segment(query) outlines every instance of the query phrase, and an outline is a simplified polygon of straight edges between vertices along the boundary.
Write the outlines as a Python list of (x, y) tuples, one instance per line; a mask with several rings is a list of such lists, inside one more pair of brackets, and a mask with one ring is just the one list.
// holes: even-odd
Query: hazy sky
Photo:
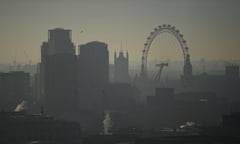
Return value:
[[(12, 63), (16, 56), (17, 63), (27, 63), (30, 59), (34, 63), (40, 61), (40, 47), (42, 42), (47, 40), (48, 29), (52, 29), (57, 27), (69, 29), (72, 29), (73, 41), (76, 46), (85, 43), (96, 40), (105, 42), (109, 45), (110, 61), (112, 64), (113, 54), (115, 50), (119, 51), (122, 40), (124, 51), (129, 50), (130, 61), (140, 61), (144, 43), (150, 32), (159, 25), (166, 24), (171, 24), (178, 28), (184, 35), (190, 49), (191, 59), (198, 60), (202, 58), (209, 59), (232, 59), (230, 60), (240, 59), (240, 0), (1, 0), (0, 9), (0, 63)], [(154, 42), (152, 50), (154, 54), (152, 59), (165, 56), (175, 60), (182, 60), (183, 58), (181, 51), (174, 38), (168, 35), (160, 35)], [(167, 44), (172, 42), (177, 44)]]

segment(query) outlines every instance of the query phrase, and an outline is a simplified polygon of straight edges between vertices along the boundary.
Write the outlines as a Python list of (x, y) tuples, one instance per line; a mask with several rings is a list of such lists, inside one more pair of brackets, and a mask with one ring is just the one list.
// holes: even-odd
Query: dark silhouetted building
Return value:
[(239, 131), (240, 131), (240, 112), (236, 112), (232, 113), (228, 115), (224, 115), (222, 118), (222, 123), (223, 127), (227, 128), (236, 129)]
[(93, 41), (95, 42), (90, 42), (86, 44), (82, 45), (79, 46), (79, 50), (80, 54), (79, 53), (78, 72), (78, 81), (79, 87), (78, 91), (79, 95), (79, 101), (78, 99), (79, 104), (78, 107), (80, 111), (79, 115), (81, 124), (83, 125), (83, 128), (92, 129), (96, 130), (97, 129), (102, 129), (102, 125), (101, 118), (102, 120), (103, 107), (102, 98), (103, 92), (109, 81), (109, 56), (107, 44), (101, 42)]
[(17, 105), (18, 104), (24, 100), (29, 100), (30, 98), (30, 74), (22, 71), (12, 71), (14, 72), (4, 73), (0, 73), (0, 107), (1, 109), (13, 111)]
[[(192, 75), (188, 82), (191, 82), (184, 88), (186, 88), (191, 91), (197, 91), (199, 92), (204, 91), (202, 92), (210, 91), (216, 93), (216, 96), (219, 97), (226, 98), (229, 100), (239, 101), (240, 99), (239, 95), (240, 93), (239, 85), (240, 87), (239, 71), (239, 66), (232, 64), (230, 65), (226, 65), (225, 68), (225, 74), (219, 75), (212, 75), (205, 73), (198, 75)], [(186, 91), (183, 89), (179, 90), (182, 91)]]
[(123, 83), (116, 83), (112, 84), (109, 84), (105, 90), (103, 100), (106, 108), (113, 111), (123, 112), (127, 112), (131, 111), (135, 108), (136, 102), (135, 98), (136, 99), (138, 92), (138, 90), (134, 87), (129, 84)]
[(75, 54), (75, 48), (73, 42), (72, 44), (71, 30), (67, 30), (59, 28), (57, 28), (48, 31), (48, 40), (47, 42), (43, 42), (41, 51), (41, 55), (42, 61), (44, 61), (44, 57), (46, 56), (58, 54)]
[(184, 75), (183, 73), (184, 77), (188, 77), (192, 76), (192, 65), (190, 61), (190, 55), (188, 54), (185, 61), (184, 66)]
[(78, 144), (82, 142), (80, 142), (81, 130), (80, 125), (79, 123), (61, 120), (55, 119), (53, 117), (41, 114), (37, 114), (31, 115), (24, 112), (0, 112), (0, 128), (1, 126), (0, 133), (1, 137), (0, 138), (0, 143), (3, 144), (11, 144), (16, 143), (20, 144), (35, 143), (47, 143), (56, 144), (54, 143), (63, 144)]
[(107, 44), (101, 42), (93, 41), (95, 42), (90, 42), (86, 44), (82, 45), (79, 46), (79, 53), (80, 51), (79, 58), (79, 81), (81, 85), (85, 85), (91, 87), (97, 87), (108, 84), (109, 78), (109, 56)]
[(230, 79), (239, 79), (239, 66), (237, 65), (226, 65), (225, 68), (225, 76)]
[(81, 100), (79, 101), (83, 102), (81, 106), (82, 106), (86, 105), (88, 109), (95, 109), (100, 106), (101, 97), (103, 89), (106, 87), (109, 81), (109, 55), (108, 51), (107, 44), (101, 42), (93, 41), (95, 42), (90, 42), (84, 45), (80, 45), (79, 48), (80, 55), (79, 56), (78, 78), (79, 82), (79, 91)]
[(44, 89), (43, 92), (44, 97), (43, 100), (46, 106), (46, 112), (47, 112), (58, 118), (71, 119), (75, 119), (75, 115), (77, 102), (77, 57), (75, 54), (75, 49), (74, 45), (71, 40), (71, 30), (60, 29), (58, 27), (57, 29), (49, 30), (48, 35), (48, 42), (43, 42), (41, 49), (41, 76), (43, 80), (42, 84)]
[(224, 133), (228, 135), (232, 135), (238, 137), (240, 137), (240, 112), (234, 112), (232, 113), (227, 115), (223, 115), (222, 118), (222, 126)]
[(37, 65), (36, 72), (33, 76), (33, 83), (32, 87), (33, 95), (34, 99), (39, 100), (40, 100), (42, 93), (42, 89), (41, 85), (42, 87), (41, 80), (41, 79), (40, 65), (41, 65), (39, 62)]
[(172, 88), (156, 88), (155, 93), (156, 91), (156, 95), (154, 96), (148, 96), (147, 99), (147, 104), (150, 105), (159, 105), (168, 103), (168, 104), (173, 102), (174, 100), (174, 89)]
[(115, 51), (114, 58), (114, 81), (120, 83), (129, 83), (130, 81), (129, 72), (128, 74), (129, 70), (129, 67), (128, 52), (126, 53), (126, 57), (124, 57), (124, 53), (122, 51), (120, 52), (118, 58), (116, 53)]
[(184, 63), (183, 74), (181, 77), (181, 81), (183, 86), (187, 86), (191, 85), (192, 79), (192, 65), (190, 61), (190, 55), (188, 54), (187, 53), (186, 58)]

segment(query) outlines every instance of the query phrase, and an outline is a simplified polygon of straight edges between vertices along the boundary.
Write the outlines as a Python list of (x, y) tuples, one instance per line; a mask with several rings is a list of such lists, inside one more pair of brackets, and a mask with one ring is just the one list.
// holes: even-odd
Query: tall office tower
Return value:
[(67, 30), (56, 28), (58, 29), (49, 30), (48, 35), (48, 41), (43, 43), (41, 49), (41, 77), (44, 90), (43, 91), (44, 98), (43, 100), (46, 106), (46, 111), (51, 114), (59, 118), (70, 119), (74, 119), (76, 107), (77, 103), (76, 104), (77, 98), (77, 57), (75, 54), (75, 49), (74, 45), (71, 40), (71, 30)]
[(116, 53), (115, 51), (114, 58), (114, 81), (120, 83), (129, 83), (130, 81), (129, 72), (128, 74), (129, 69), (128, 52), (126, 53), (126, 57), (124, 57), (124, 55), (122, 51), (120, 52), (118, 58)]
[(17, 105), (23, 101), (27, 101), (31, 100), (30, 97), (30, 74), (22, 71), (11, 71), (13, 72), (4, 73), (0, 73), (0, 108), (3, 110), (10, 111), (14, 111)]
[(109, 80), (109, 55), (108, 51), (107, 44), (101, 42), (93, 41), (95, 42), (90, 42), (84, 45), (80, 45), (79, 48), (80, 55), (79, 56), (79, 80), (80, 84), (85, 86), (92, 87), (99, 87), (103, 86), (107, 84)]
[(82, 109), (96, 111), (100, 111), (102, 103), (103, 92), (109, 81), (109, 56), (107, 44), (106, 44), (102, 42), (93, 41), (86, 44), (82, 45), (79, 46), (79, 70), (78, 74), (79, 78), (78, 77), (79, 87), (79, 108)]
[(42, 59), (43, 61), (45, 56), (46, 56), (58, 54), (75, 54), (75, 48), (73, 42), (72, 44), (71, 30), (67, 30), (59, 28), (55, 28), (57, 29), (48, 30), (48, 42), (43, 42), (41, 51), (42, 53)]

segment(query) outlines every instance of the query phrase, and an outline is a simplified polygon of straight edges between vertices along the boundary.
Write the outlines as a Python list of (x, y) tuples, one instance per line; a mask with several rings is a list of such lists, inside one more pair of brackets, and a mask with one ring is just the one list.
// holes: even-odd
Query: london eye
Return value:
[(154, 28), (154, 31), (150, 32), (150, 34), (147, 38), (145, 44), (144, 42), (144, 47), (142, 51), (142, 55), (141, 60), (142, 60), (141, 67), (141, 77), (142, 77), (146, 78), (147, 74), (147, 65), (148, 53), (150, 49), (152, 43), (157, 36), (163, 33), (168, 33), (172, 35), (176, 38), (179, 43), (182, 50), (184, 63), (183, 71), (183, 75), (186, 76), (192, 75), (192, 66), (190, 61), (190, 57), (188, 49), (186, 40), (183, 38), (183, 34), (179, 33), (181, 32), (173, 26), (164, 24), (162, 25), (161, 25), (156, 28)]

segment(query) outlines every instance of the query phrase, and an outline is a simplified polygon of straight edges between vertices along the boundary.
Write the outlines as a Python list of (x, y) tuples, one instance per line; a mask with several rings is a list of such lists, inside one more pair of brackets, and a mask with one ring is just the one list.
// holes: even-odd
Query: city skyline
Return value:
[(94, 144), (102, 143), (109, 144), (130, 143), (134, 144), (165, 143), (179, 144), (188, 143), (228, 143), (233, 144), (240, 143), (240, 48), (239, 27), (240, 1), (232, 0), (125, 0), (118, 1), (108, 0), (48, 0), (44, 1), (32, 0), (1, 0), (0, 17), (1, 21), (0, 36), (0, 144), (34, 144), (46, 143), (57, 144)]
[[(2, 1), (0, 17), (2, 21), (0, 40), (1, 45), (0, 50), (0, 64), (12, 64), (15, 58), (18, 63), (28, 63), (30, 59), (33, 63), (40, 62), (40, 52), (41, 42), (47, 40), (47, 36), (46, 31), (58, 27), (72, 30), (72, 39), (77, 51), (77, 46), (92, 41), (101, 41), (108, 44), (110, 63), (113, 63), (114, 51), (121, 51), (121, 40), (123, 44), (122, 51), (129, 51), (129, 61), (137, 61), (141, 63), (142, 50), (147, 37), (152, 30), (159, 25), (166, 24), (171, 24), (180, 30), (187, 42), (192, 60), (208, 59), (213, 60), (240, 60), (240, 43), (238, 35), (239, 31), (238, 26), (240, 23), (239, 16), (240, 10), (238, 9), (239, 1), (235, 0), (227, 1), (228, 0), (196, 1), (184, 0), (180, 2), (176, 0), (167, 1), (163, 0), (159, 1), (147, 1), (143, 0), (139, 1), (109, 1), (111, 0), (91, 1), (77, 1), (73, 0), (69, 1), (63, 0), (58, 1), (54, 0), (48, 1), (31, 1), (27, 0), (19, 1), (12, 0), (10, 1)], [(183, 60), (180, 47), (171, 37), (165, 35), (157, 37), (155, 44), (149, 49), (158, 53), (151, 58), (161, 57), (165, 55), (173, 60)], [(178, 48), (168, 48), (172, 45)], [(168, 44), (170, 41), (177, 44)]]

